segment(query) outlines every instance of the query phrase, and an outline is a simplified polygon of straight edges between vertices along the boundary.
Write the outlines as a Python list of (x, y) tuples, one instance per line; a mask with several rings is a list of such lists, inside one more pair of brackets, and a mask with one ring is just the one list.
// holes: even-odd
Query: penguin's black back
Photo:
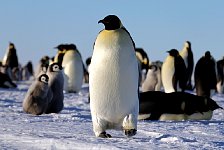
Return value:
[(195, 67), (195, 71), (194, 75), (195, 79), (195, 83), (196, 91), (197, 95), (202, 96), (206, 96), (210, 97), (210, 90), (216, 88), (217, 80), (216, 75), (215, 62), (210, 55), (208, 55), (204, 56), (199, 59)]

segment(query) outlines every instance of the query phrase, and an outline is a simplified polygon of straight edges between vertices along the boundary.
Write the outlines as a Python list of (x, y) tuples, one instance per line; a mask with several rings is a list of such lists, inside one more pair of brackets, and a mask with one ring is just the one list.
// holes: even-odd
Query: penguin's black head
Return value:
[(59, 50), (57, 51), (63, 51), (65, 47), (65, 45), (63, 44), (61, 44), (56, 47), (55, 48)]
[(170, 51), (166, 51), (170, 54), (169, 55), (174, 57), (179, 56), (179, 52), (175, 49), (171, 49)]
[(212, 57), (211, 56), (211, 55), (210, 51), (206, 51), (205, 53), (205, 57), (208, 58)]
[(69, 44), (68, 46), (69, 50), (76, 50), (77, 49), (75, 44)]
[(14, 44), (10, 42), (9, 45), (9, 49), (14, 49), (15, 48)]
[(114, 30), (118, 29), (122, 27), (122, 24), (119, 18), (115, 15), (110, 15), (106, 16), (103, 20), (98, 21), (98, 23), (103, 23), (105, 27), (105, 30)]
[(86, 65), (89, 66), (91, 62), (91, 57), (88, 57), (86, 60)]
[(39, 76), (39, 81), (44, 83), (48, 83), (49, 79), (48, 75), (44, 74), (43, 74)]
[(191, 46), (191, 45), (190, 41), (186, 41), (186, 43), (187, 43), (190, 48)]
[(58, 63), (57, 62), (50, 65), (50, 72), (57, 72), (61, 70), (62, 70), (62, 66)]
[(149, 69), (154, 70), (152, 71), (157, 71), (158, 67), (155, 65), (149, 65)]

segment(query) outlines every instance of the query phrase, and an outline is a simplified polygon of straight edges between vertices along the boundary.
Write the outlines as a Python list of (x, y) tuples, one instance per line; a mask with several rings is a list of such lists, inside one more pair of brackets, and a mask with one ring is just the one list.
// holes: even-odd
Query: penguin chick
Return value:
[(64, 79), (62, 71), (62, 66), (57, 63), (53, 63), (48, 67), (47, 74), (49, 77), (49, 87), (51, 90), (53, 94), (53, 96), (48, 106), (46, 113), (58, 113), (62, 110), (64, 105), (63, 102), (64, 98), (63, 89)]
[(48, 85), (49, 78), (46, 74), (42, 74), (33, 82), (29, 88), (23, 101), (23, 110), (27, 113), (29, 113), (35, 115), (40, 115), (46, 112), (48, 105), (51, 100), (53, 96), (51, 90)]
[(151, 91), (160, 91), (161, 89), (162, 82), (161, 79), (161, 72), (159, 66), (154, 65), (150, 65), (148, 70), (146, 78), (143, 83), (142, 86), (142, 92)]
[(119, 129), (124, 131), (125, 135), (129, 137), (135, 135), (137, 130), (137, 124), (138, 108), (139, 104), (138, 99), (138, 83), (139, 77), (138, 64), (137, 59), (135, 53), (135, 46), (133, 41), (129, 33), (123, 26), (120, 20), (117, 16), (113, 15), (109, 15), (104, 18), (97, 23), (103, 23), (105, 27), (98, 35), (94, 44), (94, 48), (90, 66), (89, 86), (90, 90), (90, 106), (92, 118), (94, 134), (98, 137), (108, 138), (112, 136), (105, 131), (108, 129)]

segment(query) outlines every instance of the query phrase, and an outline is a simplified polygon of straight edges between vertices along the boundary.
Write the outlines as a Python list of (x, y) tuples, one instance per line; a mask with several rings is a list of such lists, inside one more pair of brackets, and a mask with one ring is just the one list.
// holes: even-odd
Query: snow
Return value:
[[(36, 116), (24, 113), (22, 109), (22, 101), (31, 82), (18, 82), (18, 89), (0, 89), (0, 145), (1, 149), (46, 149), (50, 150), (63, 149), (92, 149), (90, 150), (110, 149), (161, 149), (224, 149), (224, 110), (220, 109), (214, 111), (213, 118), (209, 121), (138, 121), (138, 130), (136, 136), (129, 138), (126, 137), (122, 131), (111, 130), (107, 132), (113, 136), (110, 139), (96, 138), (93, 132), (89, 105), (88, 100), (88, 84), (83, 85), (82, 90), (77, 94), (65, 93), (64, 108), (62, 112), (58, 114), (47, 114)], [(220, 106), (224, 107), (224, 95), (217, 94), (212, 97)]]

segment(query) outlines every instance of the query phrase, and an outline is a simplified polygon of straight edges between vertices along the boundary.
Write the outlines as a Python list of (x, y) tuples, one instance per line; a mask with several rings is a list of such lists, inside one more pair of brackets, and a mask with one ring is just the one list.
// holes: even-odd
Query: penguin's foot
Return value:
[(137, 132), (137, 130), (135, 129), (128, 129), (124, 130), (125, 135), (128, 137), (134, 136)]
[(106, 133), (107, 132), (103, 132), (99, 134), (99, 137), (104, 138), (111, 138), (112, 136), (111, 135)]

